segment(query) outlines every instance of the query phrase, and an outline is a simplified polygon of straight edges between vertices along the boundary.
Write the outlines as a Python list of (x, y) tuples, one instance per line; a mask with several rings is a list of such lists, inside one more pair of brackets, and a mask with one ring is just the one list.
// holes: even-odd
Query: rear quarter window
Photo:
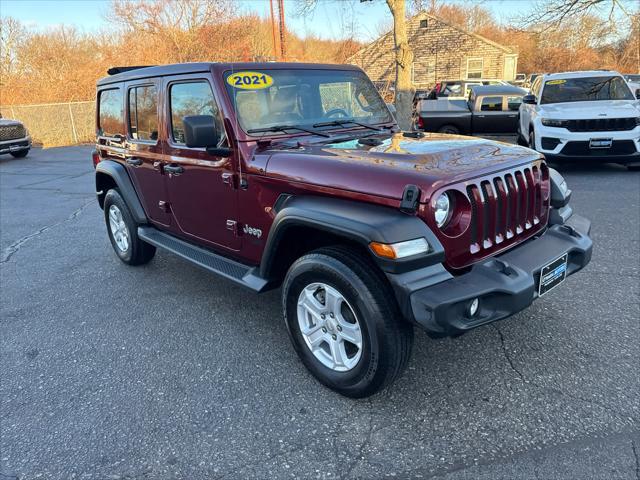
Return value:
[(492, 97), (483, 97), (481, 105), (481, 111), (502, 111), (502, 97), (498, 96)]
[(98, 136), (112, 136), (125, 134), (125, 128), (123, 102), (123, 91), (119, 88), (114, 89), (102, 90), (99, 94), (99, 100), (98, 104), (99, 114), (98, 127), (97, 132)]

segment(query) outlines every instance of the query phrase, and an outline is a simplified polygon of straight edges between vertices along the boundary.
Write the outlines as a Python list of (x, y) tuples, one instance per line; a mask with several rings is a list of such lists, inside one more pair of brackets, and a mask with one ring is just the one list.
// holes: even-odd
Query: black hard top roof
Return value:
[(528, 92), (524, 89), (516, 86), (508, 85), (473, 85), (469, 88), (477, 95), (499, 95), (512, 94), (523, 95)]
[(164, 76), (187, 74), (208, 72), (212, 70), (226, 71), (231, 69), (235, 70), (270, 69), (322, 69), (345, 70), (360, 70), (359, 67), (353, 65), (333, 64), (299, 63), (277, 62), (254, 62), (222, 63), (201, 62), (197, 63), (188, 63), (172, 64), (139, 68), (115, 67), (109, 70), (113, 72), (120, 72), (98, 80), (97, 85), (100, 86), (132, 80)]

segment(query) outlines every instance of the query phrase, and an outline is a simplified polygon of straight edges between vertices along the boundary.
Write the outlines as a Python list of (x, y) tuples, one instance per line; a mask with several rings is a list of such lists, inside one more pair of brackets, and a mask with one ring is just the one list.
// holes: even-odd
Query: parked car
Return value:
[(635, 75), (633, 74), (629, 74), (624, 76), (633, 92), (637, 94), (637, 91), (640, 90), (640, 74)]
[(23, 158), (28, 154), (32, 144), (32, 141), (27, 130), (22, 123), (16, 120), (4, 119), (0, 114), (0, 154), (10, 154), (16, 158)]
[(416, 110), (417, 114), (417, 130), (454, 134), (480, 135), (493, 134), (508, 134), (515, 135), (518, 127), (518, 111), (526, 90), (510, 85), (493, 85), (489, 86), (471, 86), (468, 100), (454, 100), (447, 99), (433, 100), (424, 100), (418, 103)]
[(449, 98), (458, 98), (467, 99), (471, 86), (494, 85), (509, 85), (507, 81), (492, 79), (480, 79), (476, 80), (452, 80), (437, 82), (435, 86), (429, 93), (429, 99), (434, 99), (446, 97)]
[(517, 75), (516, 73), (514, 80), (510, 82), (509, 83), (513, 85), (520, 86), (520, 87), (524, 86), (527, 80), (527, 75), (523, 73), (518, 73)]
[[(569, 191), (561, 175), (548, 167), (541, 155), (527, 148), (468, 137), (426, 136), (420, 132), (401, 133), (376, 89), (361, 69), (354, 66), (292, 63), (192, 63), (127, 70), (116, 69), (97, 84), (97, 142), (93, 157), (97, 197), (114, 251), (128, 265), (146, 264), (159, 247), (257, 293), (281, 287), (283, 315), (291, 342), (304, 364), (322, 383), (347, 396), (361, 397), (373, 394), (398, 377), (409, 361), (415, 325), (436, 337), (456, 335), (519, 312), (590, 262), (592, 248), (589, 220), (572, 213)], [(122, 301), (136, 302), (133, 294)]]
[(529, 94), (524, 97), (520, 108), (519, 139), (549, 159), (560, 160), (583, 160), (588, 159), (626, 164), (633, 170), (640, 165), (640, 103), (625, 80), (619, 73), (611, 71), (586, 71), (544, 75), (536, 79)]

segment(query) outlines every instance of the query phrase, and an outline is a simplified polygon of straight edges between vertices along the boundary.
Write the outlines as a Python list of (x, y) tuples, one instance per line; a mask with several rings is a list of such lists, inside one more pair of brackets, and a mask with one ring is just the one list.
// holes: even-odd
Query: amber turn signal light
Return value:
[(393, 248), (389, 245), (376, 242), (371, 242), (370, 247), (375, 254), (381, 257), (385, 258), (394, 259), (396, 258), (396, 254)]
[(391, 244), (387, 244), (376, 242), (372, 242), (369, 244), (370, 248), (376, 255), (380, 257), (394, 260), (415, 255), (426, 253), (429, 251), (429, 245), (425, 238), (419, 238), (417, 239)]

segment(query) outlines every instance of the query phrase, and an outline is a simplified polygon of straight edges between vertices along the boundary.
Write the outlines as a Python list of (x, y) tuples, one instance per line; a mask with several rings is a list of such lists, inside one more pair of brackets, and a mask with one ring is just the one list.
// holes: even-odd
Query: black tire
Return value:
[(15, 158), (23, 158), (27, 156), (30, 150), (31, 149), (24, 149), (26, 150), (22, 150), (9, 153)]
[(438, 133), (450, 134), (454, 135), (460, 133), (460, 131), (456, 126), (452, 125), (443, 125), (438, 131)]
[[(117, 189), (110, 189), (105, 196), (104, 207), (105, 222), (110, 241), (115, 252), (122, 261), (129, 265), (140, 265), (148, 263), (154, 256), (156, 251), (155, 247), (141, 240), (137, 234), (137, 224), (134, 220), (130, 210)], [(128, 238), (128, 248), (123, 250), (118, 245), (111, 228), (109, 216), (111, 210), (111, 206), (115, 206), (120, 213), (127, 230)]]
[(626, 167), (629, 171), (640, 171), (640, 164), (630, 164), (626, 165)]
[(517, 135), (517, 143), (519, 146), (523, 146), (528, 147), (528, 143), (527, 143), (519, 129), (518, 128)]
[[(283, 284), (282, 297), (285, 320), (294, 348), (307, 368), (321, 383), (343, 395), (355, 398), (367, 397), (379, 391), (399, 377), (406, 367), (411, 354), (413, 339), (413, 327), (402, 318), (394, 296), (383, 275), (370, 259), (351, 248), (337, 246), (321, 248), (300, 258), (290, 267)], [(316, 358), (305, 342), (298, 321), (297, 305), (300, 294), (304, 288), (315, 282), (321, 282), (338, 290), (352, 308), (359, 322), (362, 335), (362, 350), (360, 358), (352, 369), (342, 372), (329, 368)]]
[(532, 127), (529, 131), (528, 147), (533, 150), (536, 150), (535, 143), (535, 134), (533, 129)]

